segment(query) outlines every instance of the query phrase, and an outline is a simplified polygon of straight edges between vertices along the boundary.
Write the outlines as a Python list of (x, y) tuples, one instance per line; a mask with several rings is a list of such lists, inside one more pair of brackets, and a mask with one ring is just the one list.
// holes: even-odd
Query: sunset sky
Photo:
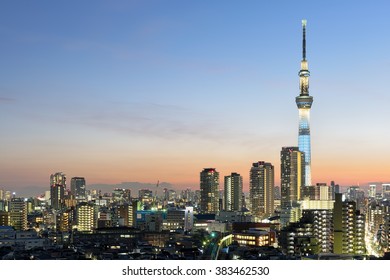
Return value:
[(310, 93), (314, 98), (311, 114), (312, 160), (312, 183), (335, 181), (343, 186), (390, 181), (390, 18), (388, 1), (298, 1), (151, 1), (39, 1), (2, 1), (0, 5), (0, 188), (33, 195), (36, 187), (49, 187), (50, 174), (61, 170), (69, 177), (84, 176), (88, 184), (131, 182), (170, 182), (178, 188), (199, 188), (199, 172), (206, 167), (215, 167), (222, 177), (236, 171), (242, 175), (247, 191), (249, 170), (254, 161), (266, 161), (274, 164), (276, 184), (280, 182), (280, 151), (282, 146), (297, 146), (298, 112), (294, 99), (299, 93), (299, 71), (301, 56), (301, 19), (307, 19), (307, 57), (311, 74)]

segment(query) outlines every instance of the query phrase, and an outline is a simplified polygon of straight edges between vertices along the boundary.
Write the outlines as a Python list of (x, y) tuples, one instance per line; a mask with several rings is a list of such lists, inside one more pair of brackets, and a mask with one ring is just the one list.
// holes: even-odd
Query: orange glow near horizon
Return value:
[[(176, 159), (177, 163), (173, 160), (168, 164), (164, 164), (165, 160), (160, 161), (154, 160), (152, 166), (148, 160), (134, 163), (127, 163), (119, 161), (114, 165), (109, 165), (101, 163), (92, 163), (81, 166), (77, 166), (73, 164), (64, 168), (53, 167), (51, 170), (37, 166), (33, 169), (26, 168), (19, 168), (17, 173), (22, 172), (24, 176), (19, 176), (10, 168), (4, 170), (8, 176), (15, 178), (17, 177), (20, 187), (34, 186), (47, 187), (49, 190), (49, 177), (51, 173), (62, 171), (67, 175), (68, 188), (71, 177), (81, 176), (86, 178), (87, 185), (100, 184), (118, 184), (125, 182), (156, 183), (157, 181), (171, 183), (175, 189), (181, 189), (190, 188), (195, 190), (199, 188), (199, 174), (203, 168), (210, 167), (214, 167), (220, 174), (220, 189), (223, 190), (223, 178), (233, 172), (237, 172), (243, 176), (244, 189), (245, 193), (249, 191), (249, 172), (252, 162), (244, 163), (236, 161), (236, 168), (232, 168), (230, 162), (222, 161), (219, 165), (215, 160), (214, 164), (200, 164), (201, 160), (184, 163), (180, 160)], [(367, 165), (363, 165), (358, 162), (349, 163), (345, 160), (337, 162), (328, 162), (322, 161), (321, 163), (312, 165), (313, 175), (313, 184), (320, 183), (325, 183), (329, 184), (332, 180), (341, 186), (349, 186), (354, 185), (367, 186), (371, 182), (389, 182), (387, 170), (378, 166), (372, 165), (369, 170)], [(280, 186), (280, 163), (275, 164), (271, 162), (275, 167), (275, 185)], [(13, 189), (11, 180), (9, 184), (12, 187), (3, 186), (9, 189)]]

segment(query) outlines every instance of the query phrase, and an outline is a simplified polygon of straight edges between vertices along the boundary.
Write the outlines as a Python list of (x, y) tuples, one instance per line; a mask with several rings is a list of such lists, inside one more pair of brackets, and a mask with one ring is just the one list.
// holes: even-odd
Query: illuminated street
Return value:
[(370, 232), (368, 228), (368, 224), (366, 221), (365, 226), (365, 242), (366, 246), (367, 254), (370, 255), (377, 257), (381, 257), (382, 256), (380, 252), (376, 249), (376, 245), (374, 243), (374, 238), (371, 232)]

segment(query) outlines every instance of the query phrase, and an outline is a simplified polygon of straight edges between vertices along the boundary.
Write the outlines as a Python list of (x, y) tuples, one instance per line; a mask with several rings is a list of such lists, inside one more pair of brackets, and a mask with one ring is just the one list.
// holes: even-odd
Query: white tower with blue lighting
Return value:
[(308, 63), (306, 59), (306, 20), (302, 20), (303, 36), (301, 68), (299, 72), (300, 82), (300, 95), (296, 97), (296, 102), (299, 112), (299, 125), (298, 146), (300, 151), (304, 152), (305, 166), (305, 184), (303, 185), (310, 186), (311, 184), (311, 151), (310, 128), (310, 111), (313, 101), (313, 97), (309, 95), (309, 79), (310, 73), (308, 69)]

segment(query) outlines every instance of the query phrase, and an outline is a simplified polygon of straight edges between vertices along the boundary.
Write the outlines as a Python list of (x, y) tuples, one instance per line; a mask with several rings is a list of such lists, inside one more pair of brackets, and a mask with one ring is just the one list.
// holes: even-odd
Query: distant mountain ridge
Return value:
[(110, 193), (112, 191), (117, 188), (124, 189), (130, 189), (132, 192), (132, 196), (134, 196), (138, 195), (138, 191), (142, 189), (148, 189), (153, 191), (153, 192), (157, 191), (157, 194), (160, 195), (163, 193), (163, 188), (172, 189), (174, 188), (172, 184), (167, 182), (160, 182), (157, 188), (157, 181), (156, 183), (152, 183), (130, 182), (121, 182), (123, 183), (113, 184), (87, 184), (86, 188), (89, 190), (93, 189), (102, 191), (102, 193), (106, 192)]

